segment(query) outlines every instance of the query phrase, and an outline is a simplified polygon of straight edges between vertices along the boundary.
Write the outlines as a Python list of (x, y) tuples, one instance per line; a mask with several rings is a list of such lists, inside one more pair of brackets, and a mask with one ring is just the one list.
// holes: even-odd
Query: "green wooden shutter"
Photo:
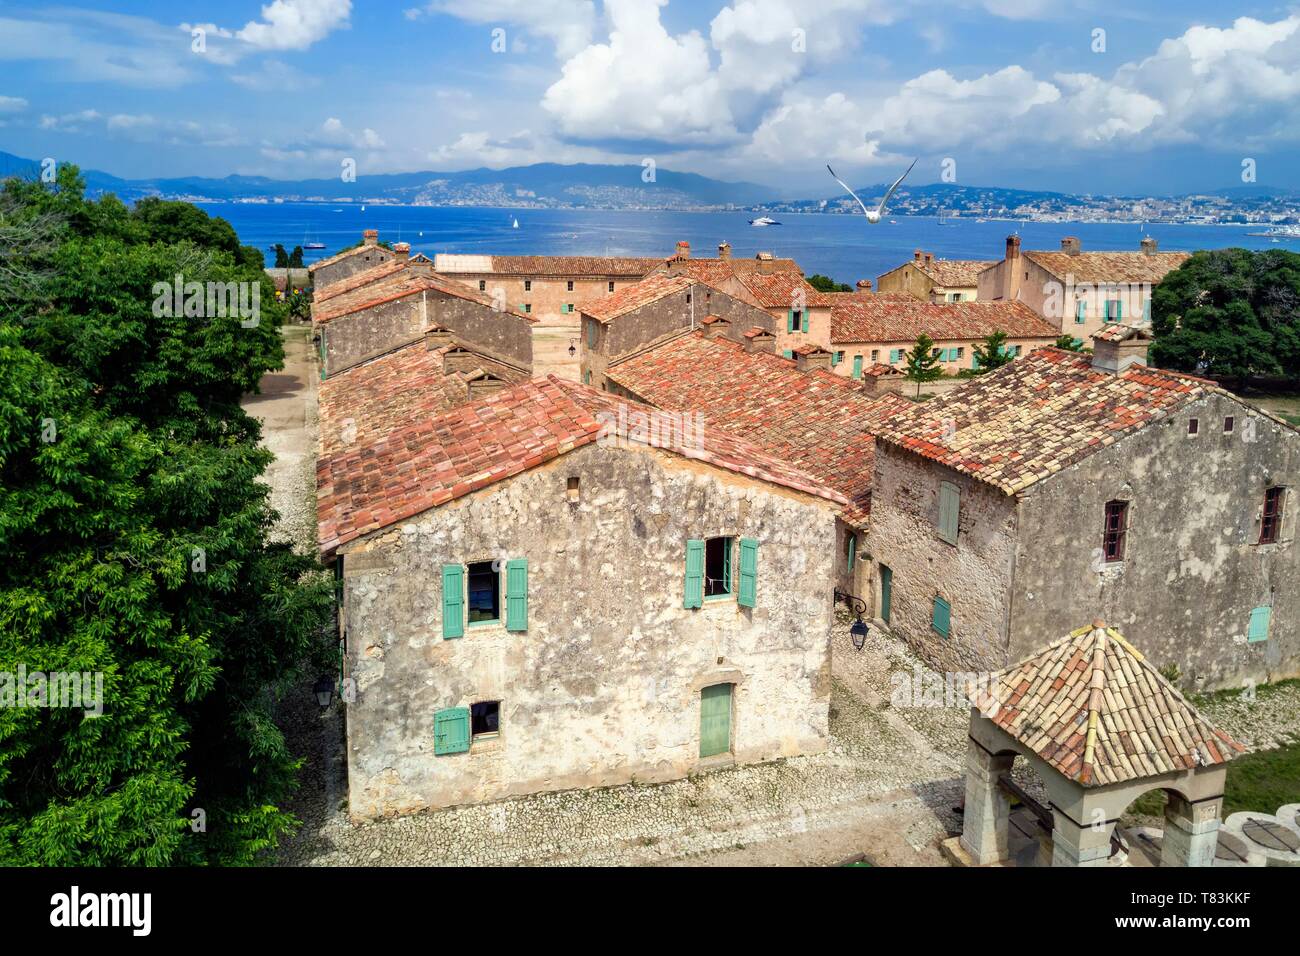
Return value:
[(434, 749), (435, 755), (451, 754), (468, 751), (470, 746), (470, 710), (466, 708), (447, 708), (436, 712), (434, 716)]
[(597, 345), (598, 325), (596, 320), (589, 320), (587, 328), (588, 333), (587, 338), (589, 347), (593, 348)]
[(1268, 639), (1271, 616), (1271, 606), (1261, 606), (1253, 609), (1250, 615), (1248, 634), (1248, 642), (1254, 642), (1264, 641)]
[(847, 571), (852, 572), (856, 556), (857, 544), (856, 534), (849, 532), (846, 537), (846, 559)]
[(727, 752), (731, 749), (730, 736), (730, 727), (732, 684), (720, 684), (703, 688), (701, 692), (701, 708), (700, 757), (707, 757)]
[(950, 632), (950, 605), (945, 599), (935, 596), (932, 617), (932, 628), (947, 639)]
[(703, 540), (687, 540), (685, 570), (684, 608), (701, 608), (703, 601), (703, 587), (705, 544)]
[(1123, 315), (1123, 300), (1118, 298), (1115, 302), (1115, 321), (1122, 321)]
[(464, 568), (460, 565), (444, 565), (442, 569), (443, 602), (442, 615), (443, 639), (461, 638), (464, 633)]
[(940, 483), (938, 532), (941, 539), (951, 544), (956, 544), (958, 536), (959, 504), (959, 490), (954, 484), (945, 481)]
[(803, 309), (801, 315), (801, 331), (805, 333), (809, 332), (809, 318), (807, 309)]
[(854, 355), (852, 377), (855, 379), (861, 379), (863, 370), (863, 355)]
[(787, 349), (783, 351), (783, 357), (787, 359), (794, 359), (794, 354), (793, 350)]
[(1086, 320), (1087, 306), (1086, 301), (1078, 301), (1076, 308), (1076, 313), (1075, 320), (1076, 324), (1084, 324)]
[(1151, 322), (1151, 307), (1152, 301), (1150, 296), (1147, 296), (1143, 301), (1143, 321), (1147, 323)]
[(787, 313), (787, 332), (791, 334), (794, 330), (794, 309), (789, 309)]
[(738, 605), (752, 608), (756, 606), (757, 553), (758, 549), (758, 543), (756, 539), (740, 538), (740, 567), (738, 597)]
[(526, 558), (508, 560), (506, 566), (506, 630), (511, 631), (526, 631), (528, 611), (528, 563)]

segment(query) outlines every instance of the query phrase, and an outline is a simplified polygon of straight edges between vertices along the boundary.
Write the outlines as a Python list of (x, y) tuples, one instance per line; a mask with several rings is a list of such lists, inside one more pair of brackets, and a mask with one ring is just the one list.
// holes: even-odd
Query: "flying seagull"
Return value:
[(914, 167), (917, 160), (915, 158), (912, 163), (904, 173), (891, 185), (875, 210), (869, 210), (853, 190), (842, 180), (837, 176), (828, 163), (827, 168), (834, 179), (856, 200), (863, 211), (869, 223), (876, 224), (880, 222), (887, 204), (898, 187)]

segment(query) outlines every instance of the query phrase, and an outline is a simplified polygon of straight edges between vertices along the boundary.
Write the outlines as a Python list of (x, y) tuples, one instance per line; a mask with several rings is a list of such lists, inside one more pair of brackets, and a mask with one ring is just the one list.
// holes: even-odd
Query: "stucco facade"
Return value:
[[(356, 699), (348, 707), (350, 813), (356, 820), (542, 791), (672, 779), (719, 763), (760, 761), (824, 750), (828, 736), (833, 557), (824, 546), (835, 523), (830, 503), (651, 448), (593, 444), (342, 547), (346, 673), (355, 681)], [(442, 566), (520, 557), (527, 559), (527, 629), (508, 631), (499, 624), (468, 625), (458, 639), (443, 639)], [(734, 597), (706, 599), (698, 609), (683, 608), (685, 542), (717, 536), (758, 540), (755, 607), (741, 607)], [(434, 754), (434, 715), (442, 709), (499, 700), (499, 731), (474, 738), (464, 753)], [(701, 758), (702, 690), (732, 684), (729, 750)]]

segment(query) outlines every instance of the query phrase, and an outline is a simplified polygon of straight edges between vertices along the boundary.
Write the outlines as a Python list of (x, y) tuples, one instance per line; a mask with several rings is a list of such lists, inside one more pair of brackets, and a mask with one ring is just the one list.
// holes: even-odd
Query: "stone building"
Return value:
[(997, 263), (989, 260), (960, 260), (936, 259), (934, 255), (917, 249), (912, 260), (878, 277), (876, 288), (881, 293), (903, 293), (925, 302), (952, 302), (971, 301), (977, 298), (980, 272)]
[(609, 364), (664, 337), (695, 328), (705, 328), (739, 342), (747, 332), (757, 330), (769, 334), (758, 340), (769, 345), (775, 341), (777, 323), (762, 309), (733, 297), (684, 273), (656, 272), (614, 294), (586, 306), (581, 315), (581, 348), (580, 371), (583, 382), (602, 389), (606, 387), (605, 370)]
[(1063, 238), (1060, 251), (1026, 251), (1022, 254), (1018, 235), (1007, 239), (1005, 258), (979, 273), (978, 299), (990, 301), (1020, 301), (1060, 329), (1058, 335), (1072, 335), (1081, 345), (1108, 324), (1149, 324), (1151, 292), (1169, 271), (1177, 268), (1190, 257), (1188, 253), (1159, 253), (1156, 239), (1144, 238), (1137, 252), (1084, 252), (1077, 237)]
[(307, 268), (315, 294), (341, 280), (389, 261), (394, 255), (393, 251), (379, 244), (378, 230), (368, 229), (363, 232), (362, 244), (312, 264)]
[(966, 301), (947, 303), (925, 301), (900, 292), (863, 295), (854, 293), (832, 294), (829, 347), (834, 352), (833, 367), (836, 373), (860, 380), (866, 368), (879, 364), (905, 369), (908, 354), (922, 333), (930, 337), (942, 371), (949, 375), (977, 367), (975, 349), (988, 335), (1001, 331), (1008, 337), (1004, 349), (1018, 357), (1040, 347), (1053, 344), (1058, 336), (1057, 329), (1020, 302), (984, 302)]
[(715, 428), (754, 444), (833, 487), (850, 503), (840, 511), (832, 533), (820, 545), (834, 559), (832, 580), (840, 590), (863, 595), (871, 577), (863, 572), (867, 521), (872, 505), (872, 472), (873, 446), (870, 431), (882, 418), (912, 404), (895, 394), (869, 395), (861, 387), (829, 371), (829, 354), (810, 346), (792, 361), (772, 354), (773, 338), (767, 333), (751, 329), (740, 344), (715, 330), (686, 331), (611, 363), (604, 373), (609, 390), (669, 411), (697, 411)]
[(532, 369), (532, 318), (500, 306), (500, 302), (433, 271), (425, 262), (394, 270), (391, 263), (377, 267), (388, 274), (367, 280), (363, 273), (341, 281), (339, 286), (357, 286), (313, 304), (313, 326), (318, 339), (322, 377), (326, 379), (346, 368), (422, 338), (431, 325), (445, 329), (472, 343), (481, 354), (515, 368)]
[(1115, 626), (1146, 635), (1145, 650), (1157, 668), (1176, 669), (1181, 682), (1197, 691), (1300, 674), (1300, 611), (1294, 490), (1300, 480), (1300, 437), (1296, 429), (1206, 380), (1144, 366), (1149, 332), (1124, 325), (1095, 336), (1093, 356), (1048, 347), (877, 424), (869, 537), (876, 614), (942, 670), (975, 671), (997, 669), (1029, 653), (1065, 619), (1102, 615)]
[(533, 380), (428, 419), (417, 419), (323, 456), (318, 467), (319, 546), (339, 570), (348, 685), (349, 811), (355, 820), (550, 790), (669, 780), (704, 768), (818, 752), (828, 745), (832, 556), (822, 547), (844, 498), (813, 477), (691, 416), (673, 416), (552, 376)]
[(462, 282), (486, 295), (496, 297), (512, 309), (539, 319), (576, 318), (579, 312), (589, 303), (595, 303), (637, 281), (663, 262), (662, 258), (648, 257), (500, 255), (437, 254), (433, 265), (439, 273)]

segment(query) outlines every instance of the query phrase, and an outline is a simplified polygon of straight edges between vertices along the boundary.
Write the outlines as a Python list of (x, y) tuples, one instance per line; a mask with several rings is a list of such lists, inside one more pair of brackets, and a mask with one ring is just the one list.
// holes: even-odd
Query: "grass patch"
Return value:
[(1224, 818), (1237, 811), (1252, 810), (1272, 814), (1282, 805), (1295, 801), (1300, 793), (1300, 739), (1280, 747), (1241, 755), (1229, 762), (1226, 782), (1223, 812)]

